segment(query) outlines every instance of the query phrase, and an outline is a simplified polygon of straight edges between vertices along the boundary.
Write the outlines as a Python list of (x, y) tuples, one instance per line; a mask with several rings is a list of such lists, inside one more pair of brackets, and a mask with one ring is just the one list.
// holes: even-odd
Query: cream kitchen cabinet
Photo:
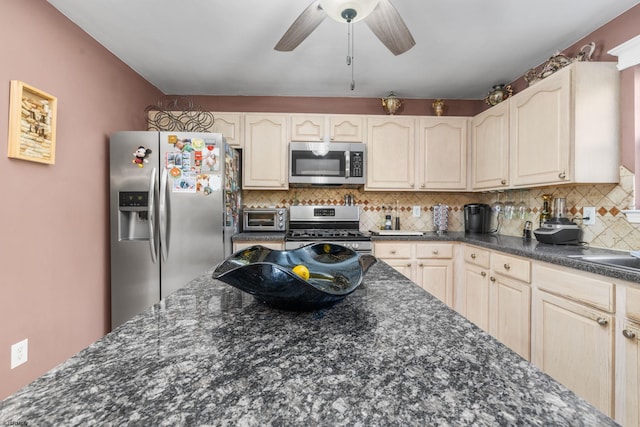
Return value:
[(222, 113), (214, 112), (214, 122), (210, 131), (217, 133), (222, 133), (227, 143), (234, 148), (242, 149), (244, 145), (244, 141), (243, 137), (244, 133), (243, 120), (243, 113)]
[(530, 361), (531, 337), (531, 261), (521, 258), (494, 252), (491, 256), (490, 297), (489, 333), (524, 358)]
[(416, 265), (417, 269), (416, 274), (416, 283), (449, 306), (453, 307), (454, 278), (453, 269), (453, 244), (447, 243), (415, 243), (415, 249)]
[(491, 252), (488, 250), (465, 245), (463, 249), (464, 253), (464, 262), (462, 279), (460, 282), (460, 295), (458, 311), (469, 320), (485, 331), (489, 333), (489, 310), (490, 284), (489, 280), (490, 274), (490, 258)]
[(327, 138), (329, 141), (348, 142), (364, 142), (365, 116), (351, 115), (320, 115), (292, 114), (290, 117), (291, 131), (291, 141), (323, 141)]
[(589, 274), (577, 274), (563, 268), (536, 263), (534, 267), (535, 287), (533, 295), (533, 351), (532, 362), (555, 379), (563, 384), (608, 415), (613, 416), (614, 394), (614, 317), (611, 313), (614, 309), (614, 291), (615, 285)]
[(464, 276), (461, 284), (462, 304), (459, 310), (465, 317), (526, 359), (530, 360), (530, 323), (531, 289), (529, 284), (531, 280), (531, 265), (529, 260), (499, 253), (471, 246), (464, 246)]
[(509, 99), (473, 117), (471, 121), (470, 150), (470, 162), (471, 186), (472, 190), (487, 190), (507, 188), (509, 184)]
[(614, 63), (602, 62), (576, 62), (522, 91), (509, 99), (510, 141), (511, 147), (510, 174), (511, 186), (520, 187), (566, 183), (611, 183), (619, 181), (619, 74)]
[[(626, 301), (624, 309), (624, 317), (621, 322), (620, 345), (616, 351), (622, 351), (622, 355), (616, 358), (620, 365), (620, 373), (617, 377), (622, 385), (616, 389), (623, 394), (621, 414), (616, 413), (616, 417), (623, 425), (636, 427), (640, 426), (640, 288), (628, 286), (626, 290)], [(620, 409), (620, 401), (616, 407)]]
[(374, 255), (387, 263), (398, 271), (449, 306), (453, 306), (453, 243), (421, 243), (390, 241), (374, 243)]
[(427, 117), (419, 120), (418, 190), (441, 190), (460, 191), (467, 190), (467, 132), (469, 120), (465, 117)]
[(415, 176), (416, 164), (416, 123), (414, 118), (402, 117), (386, 117), (372, 116), (367, 119), (367, 177), (365, 190), (386, 190), (407, 191), (414, 190), (416, 182)]
[(243, 155), (243, 180), (242, 189), (283, 190), (288, 189), (288, 116), (277, 114), (246, 114), (244, 118), (244, 133), (245, 139)]
[(387, 263), (406, 277), (415, 282), (416, 270), (413, 243), (406, 243), (393, 241), (388, 241), (384, 242), (374, 242), (374, 255)]

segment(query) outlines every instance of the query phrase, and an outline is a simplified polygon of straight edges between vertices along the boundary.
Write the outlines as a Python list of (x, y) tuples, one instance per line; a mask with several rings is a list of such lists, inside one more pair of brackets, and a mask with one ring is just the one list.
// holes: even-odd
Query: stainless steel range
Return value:
[(290, 206), (289, 211), (289, 229), (285, 237), (285, 250), (296, 249), (311, 243), (324, 242), (338, 244), (352, 249), (359, 253), (371, 254), (372, 250), (370, 235), (359, 231), (359, 207), (355, 205), (346, 205), (342, 206)]

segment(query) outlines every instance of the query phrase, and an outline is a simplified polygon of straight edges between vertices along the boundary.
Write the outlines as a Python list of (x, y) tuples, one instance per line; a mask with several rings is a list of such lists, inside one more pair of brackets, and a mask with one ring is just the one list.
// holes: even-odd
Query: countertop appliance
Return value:
[(110, 215), (112, 328), (116, 327), (179, 288), (193, 278), (205, 272), (232, 253), (231, 236), (239, 231), (240, 207), (239, 154), (224, 143), (223, 134), (133, 131), (114, 133), (110, 139)]
[(286, 208), (243, 208), (242, 215), (243, 219), (242, 224), (242, 231), (285, 231), (287, 227), (288, 216)]
[(473, 204), (464, 204), (464, 217), (465, 233), (489, 233), (491, 230), (490, 223), (491, 225), (491, 205), (475, 203)]
[(557, 244), (580, 244), (582, 232), (581, 228), (567, 217), (566, 201), (565, 198), (554, 198), (553, 217), (543, 222), (540, 228), (533, 231), (536, 238), (540, 243)]
[(332, 243), (348, 247), (359, 253), (372, 254), (372, 244), (370, 234), (359, 231), (359, 206), (355, 205), (329, 206), (303, 206), (298, 205), (289, 207), (289, 229), (285, 235), (285, 250), (296, 249), (311, 243), (324, 242)]
[(330, 142), (291, 142), (289, 153), (289, 184), (295, 186), (357, 186), (365, 184), (366, 174), (366, 147), (364, 143)]

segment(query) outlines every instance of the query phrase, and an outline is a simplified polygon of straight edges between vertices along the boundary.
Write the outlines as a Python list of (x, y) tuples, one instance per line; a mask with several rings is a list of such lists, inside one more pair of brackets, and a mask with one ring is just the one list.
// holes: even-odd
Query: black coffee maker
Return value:
[(465, 233), (490, 233), (491, 213), (491, 207), (486, 204), (466, 204), (464, 207), (464, 215)]

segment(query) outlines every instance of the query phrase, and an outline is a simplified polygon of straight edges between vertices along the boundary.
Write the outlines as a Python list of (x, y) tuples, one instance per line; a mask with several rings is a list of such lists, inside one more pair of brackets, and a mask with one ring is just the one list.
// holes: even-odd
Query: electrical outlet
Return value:
[(583, 221), (583, 225), (595, 225), (596, 213), (595, 207), (583, 207), (583, 218), (585, 218)]
[(11, 348), (11, 369), (13, 369), (20, 365), (26, 363), (28, 359), (28, 339), (24, 339), (24, 340), (12, 345)]
[(421, 214), (421, 207), (419, 206), (413, 206), (413, 212), (412, 210), (413, 217), (419, 218)]

